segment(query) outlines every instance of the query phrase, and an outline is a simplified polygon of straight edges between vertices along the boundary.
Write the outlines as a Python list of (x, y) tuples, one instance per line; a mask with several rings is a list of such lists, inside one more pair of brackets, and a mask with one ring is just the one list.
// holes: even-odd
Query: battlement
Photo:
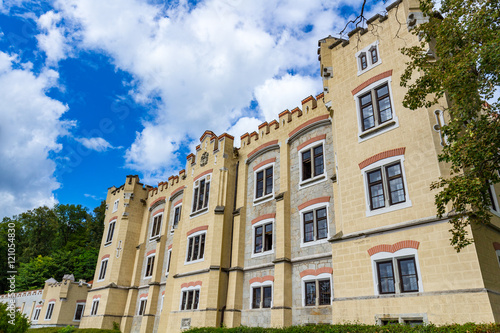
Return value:
[(265, 122), (259, 125), (258, 130), (250, 133), (245, 133), (240, 137), (241, 141), (241, 150), (245, 147), (253, 145), (253, 142), (259, 141), (265, 141), (272, 138), (276, 138), (281, 135), (282, 131), (290, 132), (288, 123), (297, 122), (303, 115), (307, 115), (316, 109), (320, 106), (325, 107), (324, 100), (323, 101), (324, 94), (320, 93), (315, 98), (311, 95), (301, 100), (302, 108), (296, 107), (290, 111), (287, 109), (278, 114), (278, 120), (275, 119), (269, 122)]

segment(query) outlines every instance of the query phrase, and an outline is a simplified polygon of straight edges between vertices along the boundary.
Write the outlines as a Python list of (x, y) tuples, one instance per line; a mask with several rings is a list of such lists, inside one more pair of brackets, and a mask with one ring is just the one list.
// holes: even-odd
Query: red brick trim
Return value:
[(257, 153), (261, 150), (265, 148), (273, 145), (278, 144), (278, 140), (273, 140), (261, 145), (252, 151), (248, 154), (247, 158), (249, 158)]
[(374, 76), (361, 84), (354, 89), (352, 91), (352, 95), (356, 95), (357, 93), (365, 88), (371, 84), (380, 80), (384, 78), (392, 76), (392, 70), (390, 70), (385, 72), (384, 72)]
[(41, 305), (36, 305), (35, 309), (36, 308), (41, 308), (43, 306)]
[(166, 197), (164, 196), (162, 197), (160, 197), (151, 203), (150, 206), (151, 207), (158, 202), (162, 200), (165, 200)]
[(188, 160), (193, 157), (194, 157), (196, 156), (192, 153), (188, 154), (190, 155), (187, 155), (186, 159)]
[(118, 218), (118, 216), (114, 216), (110, 218), (109, 222), (114, 221), (112, 220), (117, 220)]
[(371, 164), (372, 164), (378, 161), (386, 158), (395, 156), (404, 155), (405, 153), (405, 147), (400, 147), (402, 148), (398, 148), (390, 150), (385, 151), (374, 155), (366, 159), (360, 163), (359, 162), (359, 166), (360, 170)]
[(156, 250), (154, 249), (149, 251), (148, 251), (146, 255), (147, 256), (152, 255), (150, 254), (155, 254)]
[(193, 181), (195, 181), (200, 178), (204, 176), (213, 172), (213, 169), (208, 169), (210, 170), (207, 170), (201, 173), (194, 178)]
[(321, 197), (310, 200), (298, 206), (298, 210), (300, 211), (309, 206), (320, 203), (326, 202), (330, 202), (330, 196), (324, 196), (326, 197)]
[(172, 196), (181, 191), (186, 187), (184, 186), (182, 186), (178, 188), (171, 193), (170, 196)]
[(110, 256), (111, 255), (107, 254), (101, 257), (101, 261), (107, 258), (110, 258)]
[(160, 213), (163, 213), (164, 211), (164, 209), (160, 209), (156, 210), (153, 214), (152, 212), (151, 216), (154, 216)]
[(264, 122), (258, 126), (259, 131), (262, 127), (264, 127), (268, 125), (268, 123), (266, 122)]
[(82, 299), (84, 300), (76, 300), (76, 303), (85, 303), (86, 301), (86, 299)]
[(244, 139), (245, 137), (249, 136), (249, 133), (248, 132), (240, 136), (240, 139)]
[(277, 213), (268, 213), (270, 214), (265, 214), (258, 217), (252, 220), (251, 223), (252, 225), (263, 220), (268, 219), (275, 218), (276, 214)]
[(301, 101), (301, 103), (302, 105), (308, 102), (309, 101), (313, 100), (314, 99), (312, 95), (311, 95), (307, 97)]
[(333, 269), (330, 267), (321, 267), (323, 268), (313, 269), (307, 269), (301, 272), (300, 273), (300, 277), (303, 278), (303, 277), (308, 275), (317, 276), (323, 273), (333, 274)]
[(148, 297), (148, 293), (142, 293), (144, 294), (140, 294), (139, 297), (140, 298), (147, 298)]
[(168, 250), (172, 249), (172, 244), (168, 246)]
[(99, 295), (95, 295), (94, 294), (93, 299), (100, 299), (101, 298), (101, 294), (97, 294)]
[(262, 283), (266, 281), (273, 281), (274, 283), (274, 276), (270, 275), (266, 275), (268, 276), (259, 277), (255, 277), (249, 280), (249, 284), (256, 283), (254, 282)]
[(173, 207), (175, 207), (180, 204), (182, 203), (182, 199), (181, 199), (177, 201), (173, 204)]
[(165, 291), (162, 291), (161, 295), (164, 295), (165, 293)]
[(326, 138), (326, 134), (318, 136), (317, 136), (310, 139), (301, 144), (297, 147), (298, 152), (299, 151), (306, 146), (312, 143), (318, 141), (327, 139)]
[(181, 288), (185, 288), (197, 286), (201, 286), (202, 285), (202, 281), (197, 281), (193, 282), (185, 283), (181, 284)]
[(318, 100), (324, 97), (324, 93), (321, 93), (316, 96), (316, 100)]
[(208, 230), (208, 225), (203, 225), (205, 226), (201, 226), (194, 228), (187, 232), (187, 236), (189, 236), (194, 233), (200, 231), (204, 230)]
[(292, 113), (299, 112), (299, 117), (301, 113), (300, 114), (301, 110), (297, 107), (293, 109), (292, 109), (291, 113), (294, 114)]
[(281, 112), (281, 114), (280, 112), (278, 116), (281, 118), (283, 116), (290, 113), (290, 111), (289, 110), (285, 110)]
[(266, 160), (265, 160), (256, 165), (253, 169), (253, 171), (255, 171), (261, 167), (267, 164), (274, 163), (276, 160), (276, 158), (271, 158)]
[(500, 243), (496, 242), (495, 243), (494, 241), (493, 246), (495, 250), (500, 250)]
[(220, 140), (224, 138), (228, 138), (232, 140), (234, 140), (234, 137), (226, 133), (224, 133), (217, 138)]
[(401, 249), (408, 248), (418, 249), (419, 247), (419, 243), (418, 241), (408, 240), (404, 240), (406, 241), (401, 241), (396, 243), (392, 245), (384, 244), (377, 245), (367, 250), (368, 254), (371, 256), (377, 253), (384, 252), (394, 253), (395, 252)]
[(290, 137), (302, 129), (316, 122), (323, 120), (325, 120), (329, 118), (329, 115), (323, 115), (313, 118), (299, 126), (290, 132), (288, 136)]
[(196, 151), (200, 150), (201, 149), (201, 145), (197, 145), (195, 149), (196, 149)]
[(212, 138), (211, 139), (215, 137), (217, 137), (212, 131), (208, 130), (206, 130), (202, 136), (200, 138), (200, 142), (203, 141), (204, 137), (207, 135), (208, 135)]
[(56, 299), (52, 299), (48, 300), (48, 303), (52, 302), (56, 302)]

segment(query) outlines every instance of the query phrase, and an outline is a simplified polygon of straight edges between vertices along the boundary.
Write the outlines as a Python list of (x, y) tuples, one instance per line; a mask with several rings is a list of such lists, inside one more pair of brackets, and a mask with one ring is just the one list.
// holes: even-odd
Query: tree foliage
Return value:
[[(80, 205), (57, 205), (52, 208), (46, 207), (39, 207), (10, 218), (4, 218), (0, 224), (0, 249), (1, 253), (7, 253), (7, 231), (9, 223), (14, 223), (16, 231), (16, 267), (18, 273), (16, 277), (16, 291), (44, 288), (44, 281), (52, 277), (59, 281), (66, 274), (74, 274), (75, 278), (89, 280), (93, 278), (104, 227), (105, 202), (104, 201), (91, 213)], [(0, 261), (0, 293), (4, 293), (8, 290), (6, 276), (8, 269), (6, 261)]]
[(10, 317), (10, 312), (6, 303), (0, 303), (0, 333), (22, 333), (27, 332), (30, 325), (27, 317), (16, 309), (15, 308), (14, 318)]
[[(402, 49), (403, 53), (410, 57), (410, 61), (402, 77), (402, 85), (409, 88), (402, 105), (411, 109), (436, 106), (449, 115), (449, 122), (441, 128), (448, 141), (439, 157), (440, 161), (449, 163), (451, 167), (451, 176), (441, 178), (431, 185), (431, 189), (441, 189), (435, 198), (438, 216), (442, 217), (449, 213), (452, 233), (451, 243), (458, 251), (472, 242), (466, 227), (472, 223), (489, 223), (491, 216), (490, 211), (491, 203), (489, 186), (500, 181), (498, 173), (500, 166), (500, 131), (499, 100), (494, 98), (499, 86), (500, 58), (500, 4), (498, 0), (442, 0), (439, 12), (435, 11), (432, 0), (421, 0), (420, 6), (428, 21), (415, 28), (413, 32), (422, 38), (420, 45)], [(442, 104), (445, 99), (448, 107), (444, 108)]]

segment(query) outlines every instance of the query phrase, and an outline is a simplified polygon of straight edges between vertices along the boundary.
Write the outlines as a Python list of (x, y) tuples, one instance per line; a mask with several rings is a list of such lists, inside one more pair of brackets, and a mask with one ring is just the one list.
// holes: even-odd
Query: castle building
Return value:
[(303, 99), (301, 108), (281, 112), (276, 120), (264, 123), (241, 136), (241, 146), (235, 149), (233, 136), (205, 131), (195, 152), (187, 156), (186, 168), (155, 187), (141, 184), (138, 176), (127, 176), (124, 185), (108, 189), (105, 228), (93, 285), (89, 291), (81, 327), (111, 328), (116, 321), (123, 332), (177, 332), (190, 327), (209, 326), (252, 326), (275, 327), (313, 323), (357, 322), (382, 325), (395, 321), (412, 325), (429, 323), (500, 322), (500, 209), (498, 203), (499, 184), (491, 188), (493, 220), (490, 225), (472, 226), (469, 231), (476, 242), (458, 253), (450, 246), (448, 218), (437, 218), (431, 182), (449, 175), (449, 166), (439, 162), (437, 156), (447, 141), (439, 129), (448, 119), (439, 107), (412, 111), (401, 106), (406, 90), (399, 86), (407, 59), (400, 53), (400, 47), (415, 45), (420, 41), (410, 30), (424, 19), (415, 0), (403, 0), (390, 5), (385, 16), (378, 15), (368, 20), (366, 29), (355, 29), (349, 33), (349, 41), (330, 37), (319, 40), (319, 54), (324, 93)]

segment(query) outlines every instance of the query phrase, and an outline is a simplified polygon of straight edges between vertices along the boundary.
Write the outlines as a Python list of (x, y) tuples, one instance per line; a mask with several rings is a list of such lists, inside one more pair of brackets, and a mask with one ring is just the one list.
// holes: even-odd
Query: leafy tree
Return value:
[[(458, 252), (473, 241), (467, 233), (467, 226), (473, 223), (489, 223), (491, 217), (490, 210), (491, 203), (489, 186), (500, 181), (498, 173), (500, 166), (500, 131), (499, 100), (491, 101), (500, 84), (499, 80), (500, 64), (500, 5), (499, 1), (483, 0), (442, 0), (439, 12), (435, 11), (432, 0), (421, 0), (420, 7), (429, 20), (414, 29), (415, 34), (423, 37), (420, 45), (402, 49), (403, 53), (410, 57), (410, 61), (402, 77), (402, 85), (409, 88), (402, 105), (411, 109), (440, 105), (445, 98), (448, 102), (448, 106), (444, 111), (448, 113), (450, 121), (441, 129), (449, 141), (439, 156), (440, 161), (449, 163), (451, 167), (451, 176), (441, 178), (432, 184), (431, 189), (442, 189), (434, 198), (440, 218), (447, 213), (447, 206), (451, 205), (451, 243)], [(435, 57), (430, 57), (427, 53), (430, 44)], [(417, 78), (412, 76), (416, 72), (420, 74)]]
[[(15, 316), (12, 323), (12, 319), (9, 315), (7, 304), (3, 303), (0, 303), (0, 333), (22, 333), (27, 332), (30, 325), (27, 317), (16, 309), (15, 312)], [(11, 321), (11, 323), (8, 322)]]

